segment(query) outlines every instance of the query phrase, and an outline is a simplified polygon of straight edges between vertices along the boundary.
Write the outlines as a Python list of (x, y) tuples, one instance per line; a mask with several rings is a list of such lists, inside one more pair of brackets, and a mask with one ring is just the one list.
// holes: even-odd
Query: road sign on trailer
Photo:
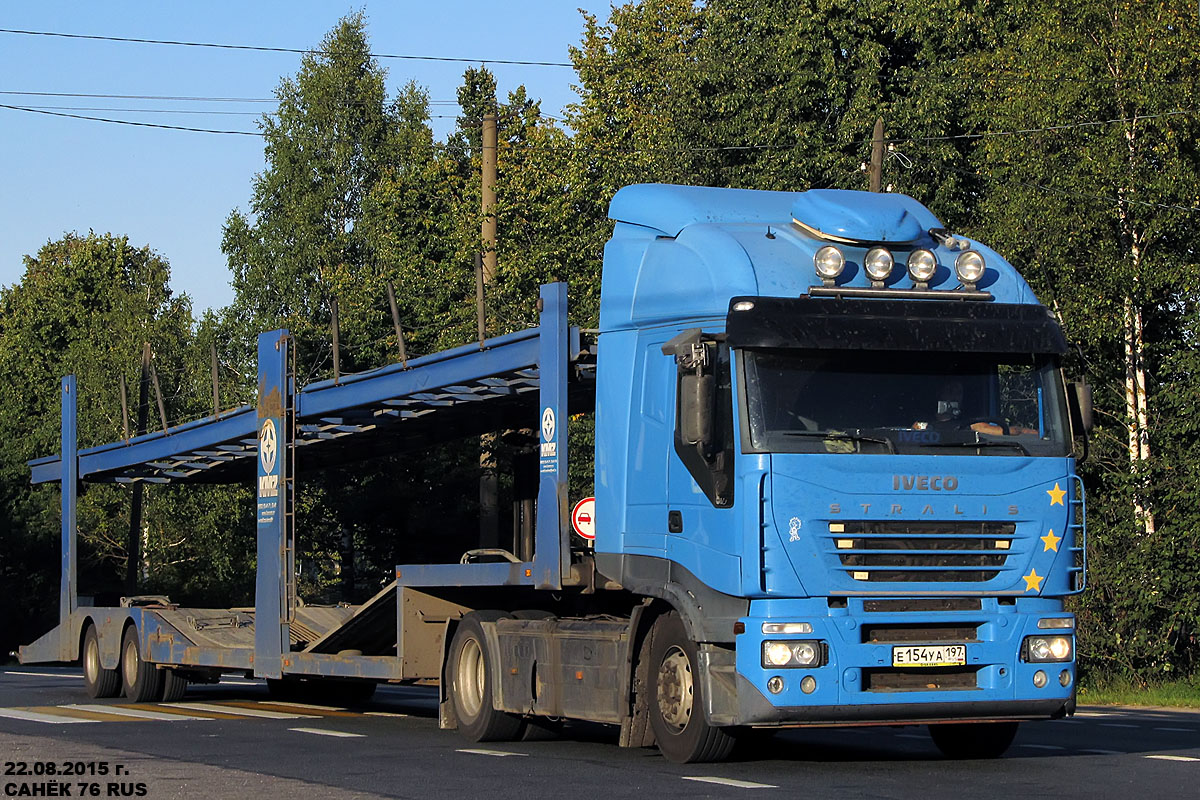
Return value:
[(595, 537), (594, 521), (595, 517), (595, 497), (587, 497), (575, 504), (571, 517), (572, 525), (576, 534), (589, 541), (594, 541)]

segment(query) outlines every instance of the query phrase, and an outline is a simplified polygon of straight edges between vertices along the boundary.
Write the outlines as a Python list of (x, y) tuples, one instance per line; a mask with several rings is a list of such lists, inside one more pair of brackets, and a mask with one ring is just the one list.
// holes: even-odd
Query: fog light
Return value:
[(864, 268), (868, 276), (875, 282), (883, 282), (890, 276), (894, 265), (894, 259), (890, 251), (882, 247), (875, 247), (868, 251), (864, 260)]
[(916, 283), (924, 284), (931, 280), (937, 269), (937, 260), (931, 251), (923, 249), (913, 250), (908, 258), (907, 265), (910, 278)]
[(956, 275), (963, 284), (972, 286), (982, 278), (985, 270), (985, 261), (983, 257), (978, 251), (969, 250), (961, 253), (956, 259), (955, 264)]
[(1069, 670), (1065, 669), (1060, 672), (1059, 679), (1060, 684), (1065, 688), (1069, 686), (1071, 682), (1071, 675)]
[(816, 680), (811, 676), (807, 676), (802, 679), (800, 687), (802, 692), (806, 694), (810, 694), (816, 690)]
[(767, 689), (773, 694), (779, 694), (784, 689), (784, 683), (782, 678), (778, 676), (772, 676), (767, 682)]
[(843, 254), (837, 247), (826, 245), (817, 250), (814, 256), (814, 266), (818, 275), (823, 279), (832, 281), (842, 274), (845, 264), (845, 258)]
[(1042, 670), (1037, 670), (1033, 676), (1033, 682), (1035, 686), (1040, 689), (1045, 687), (1048, 682), (1048, 675)]

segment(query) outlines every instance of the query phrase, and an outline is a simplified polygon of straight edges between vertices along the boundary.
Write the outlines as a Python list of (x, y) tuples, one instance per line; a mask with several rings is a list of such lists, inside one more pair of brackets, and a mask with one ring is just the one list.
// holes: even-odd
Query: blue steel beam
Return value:
[[(60, 631), (68, 630), (68, 622), (77, 605), (77, 490), (79, 481), (77, 451), (77, 387), (75, 375), (63, 379), (61, 387), (61, 454), (61, 547), (60, 620)], [(74, 643), (69, 641), (69, 637), (62, 635), (59, 641), (60, 656), (64, 662), (74, 660), (76, 655)]]
[(282, 676), (282, 657), (290, 641), (285, 592), (288, 580), (286, 550), (290, 433), (285, 412), (293, 387), (289, 386), (287, 370), (290, 341), (287, 331), (277, 330), (258, 335), (258, 393), (256, 417), (259, 445), (258, 449), (256, 494), (257, 552), (254, 674), (259, 677), (278, 678)]

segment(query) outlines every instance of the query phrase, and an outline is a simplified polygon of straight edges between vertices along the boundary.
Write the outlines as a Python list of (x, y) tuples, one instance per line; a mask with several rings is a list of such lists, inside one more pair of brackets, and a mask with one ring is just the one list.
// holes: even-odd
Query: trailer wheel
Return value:
[(162, 696), (161, 698), (163, 702), (175, 702), (183, 698), (186, 693), (189, 681), (179, 670), (173, 669), (167, 669), (162, 671)]
[(89, 625), (84, 636), (81, 657), (87, 695), (92, 698), (100, 698), (115, 697), (121, 689), (120, 675), (117, 669), (106, 669), (102, 667), (100, 657), (97, 632), (94, 625)]
[(650, 651), (650, 680), (653, 690), (649, 705), (650, 720), (658, 748), (668, 760), (678, 763), (717, 761), (727, 758), (735, 743), (734, 737), (726, 729), (710, 725), (705, 718), (702, 687), (698, 672), (697, 645), (690, 640), (678, 615), (672, 612), (661, 617), (655, 622)]
[(121, 672), (123, 691), (126, 698), (133, 702), (145, 702), (156, 701), (162, 695), (163, 675), (153, 664), (145, 661), (141, 658), (136, 628), (131, 625), (125, 631), (122, 641)]
[(1013, 742), (1019, 726), (1018, 722), (939, 724), (927, 726), (934, 743), (944, 756), (953, 759), (989, 759), (1001, 757)]
[(461, 733), (469, 739), (476, 742), (513, 740), (520, 736), (524, 723), (520, 717), (496, 710), (493, 706), (492, 667), (481, 623), (505, 617), (501, 612), (471, 612), (462, 618), (452, 640), (447, 678), (450, 697)]

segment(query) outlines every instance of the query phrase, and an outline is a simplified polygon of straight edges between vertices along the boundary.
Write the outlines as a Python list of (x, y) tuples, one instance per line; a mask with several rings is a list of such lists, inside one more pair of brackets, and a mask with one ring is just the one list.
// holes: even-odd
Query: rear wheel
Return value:
[(101, 664), (97, 632), (94, 625), (89, 625), (84, 636), (81, 658), (87, 694), (92, 698), (104, 698), (117, 696), (121, 688), (121, 679), (117, 669), (104, 669)]
[(954, 759), (985, 759), (998, 758), (1005, 753), (1013, 741), (1018, 729), (1019, 722), (999, 722), (994, 723), (937, 724), (929, 726), (929, 731), (934, 743), (946, 757)]
[(174, 702), (180, 700), (185, 696), (189, 681), (182, 673), (175, 669), (167, 669), (162, 671), (162, 680), (163, 684), (162, 695), (162, 701), (167, 702)]
[(458, 626), (452, 641), (447, 676), (449, 698), (453, 705), (460, 732), (472, 741), (504, 741), (519, 738), (525, 723), (521, 717), (495, 710), (493, 704), (492, 667), (481, 623), (504, 618), (500, 612), (472, 612), (463, 617)]
[(698, 669), (697, 645), (690, 640), (678, 615), (672, 612), (659, 618), (655, 623), (650, 651), (650, 681), (653, 691), (649, 704), (650, 719), (656, 742), (664, 757), (678, 763), (718, 761), (727, 757), (736, 743), (729, 730), (710, 725), (705, 718), (702, 686)]
[(145, 661), (141, 656), (136, 628), (130, 625), (125, 631), (122, 641), (121, 674), (123, 690), (126, 698), (133, 702), (145, 702), (156, 701), (161, 697), (163, 688), (163, 675), (153, 664)]

